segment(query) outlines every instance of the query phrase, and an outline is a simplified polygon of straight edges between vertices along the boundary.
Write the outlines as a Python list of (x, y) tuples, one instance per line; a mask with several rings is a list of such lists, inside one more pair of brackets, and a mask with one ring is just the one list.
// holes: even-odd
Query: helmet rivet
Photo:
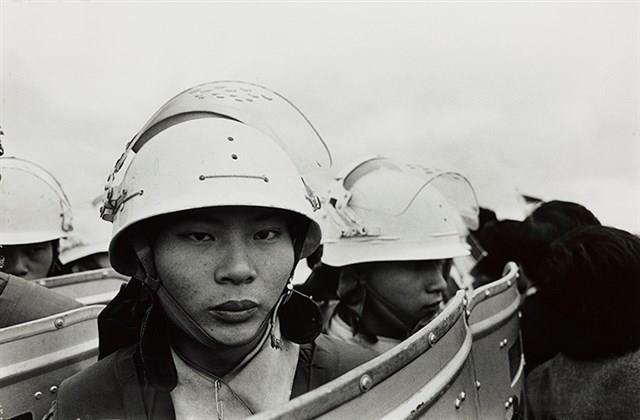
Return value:
[(366, 392), (372, 388), (373, 382), (372, 378), (368, 374), (364, 374), (360, 379), (359, 384), (360, 389), (362, 392)]
[(476, 380), (475, 383), (476, 388), (479, 389), (480, 389), (481, 385), (480, 381)]
[(490, 290), (486, 290), (485, 292), (485, 296), (488, 297), (491, 295), (491, 291)]
[(63, 327), (64, 325), (64, 319), (60, 318), (56, 318), (54, 322), (54, 326), (59, 329)]
[(238, 158), (237, 154), (232, 154), (231, 157), (233, 160), (237, 160)]
[(428, 336), (429, 343), (432, 345), (437, 341), (437, 337), (435, 333), (431, 332)]
[(463, 390), (459, 395), (459, 399), (462, 401), (464, 401), (466, 397), (466, 394)]
[(39, 391), (34, 394), (34, 398), (37, 400), (41, 399), (43, 395), (42, 392)]
[(58, 391), (58, 387), (54, 385), (50, 387), (50, 390), (49, 388), (50, 393), (54, 394)]
[(459, 409), (461, 405), (461, 400), (458, 398), (456, 398), (454, 404), (456, 409)]

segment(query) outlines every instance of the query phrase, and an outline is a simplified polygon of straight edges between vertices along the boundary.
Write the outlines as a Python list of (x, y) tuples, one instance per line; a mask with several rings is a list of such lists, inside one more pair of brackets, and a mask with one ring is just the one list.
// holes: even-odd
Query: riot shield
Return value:
[(0, 329), (0, 395), (0, 417), (10, 419), (16, 417), (23, 419), (40, 419), (46, 414), (55, 398), (59, 385), (62, 381), (93, 363), (97, 360), (98, 346), (97, 316), (104, 306), (96, 305), (80, 308), (21, 324)]
[(338, 419), (366, 418), (413, 419), (429, 418), (440, 419), (461, 419), (478, 418), (478, 403), (471, 361), (471, 334), (464, 315), (463, 299), (464, 293), (459, 291), (440, 315), (418, 332), (394, 348), (336, 379), (291, 401), (279, 409), (258, 414), (253, 419), (307, 419), (311, 418)]
[(117, 294), (121, 286), (128, 281), (128, 277), (121, 275), (111, 268), (88, 271), (59, 276), (40, 279), (36, 281), (39, 284), (78, 301), (86, 305), (101, 304), (106, 304)]
[(518, 310), (520, 302), (520, 297), (517, 288), (518, 266), (509, 262), (505, 268), (505, 274), (502, 278), (477, 289), (471, 294), (468, 304), (467, 315), (473, 338), (472, 356), (476, 374), (480, 404), (480, 419), (524, 419), (524, 359), (520, 337)]

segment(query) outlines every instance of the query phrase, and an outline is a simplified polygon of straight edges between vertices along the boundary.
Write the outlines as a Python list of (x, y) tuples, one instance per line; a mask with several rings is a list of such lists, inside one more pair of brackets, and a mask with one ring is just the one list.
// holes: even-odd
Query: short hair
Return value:
[(547, 276), (541, 277), (540, 296), (558, 316), (562, 323), (563, 332), (560, 345), (562, 352), (570, 356), (582, 358), (604, 357), (623, 354), (640, 348), (640, 238), (620, 229), (600, 226), (591, 226), (578, 229), (557, 240), (551, 245), (547, 259), (541, 264)]
[(487, 255), (479, 261), (473, 270), (474, 275), (485, 276), (492, 281), (501, 278), (503, 274), (505, 266), (509, 261), (519, 261), (519, 241), (521, 226), (521, 222), (514, 220), (507, 220), (497, 220), (489, 222), (480, 228), (475, 235), (477, 240)]
[(520, 262), (525, 273), (534, 284), (539, 287), (538, 277), (545, 275), (539, 271), (540, 263), (548, 252), (550, 244), (555, 240), (578, 228), (586, 226), (601, 226), (600, 222), (592, 212), (580, 204), (565, 201), (553, 200), (542, 204), (529, 216), (523, 221), (520, 239), (520, 247), (521, 251)]

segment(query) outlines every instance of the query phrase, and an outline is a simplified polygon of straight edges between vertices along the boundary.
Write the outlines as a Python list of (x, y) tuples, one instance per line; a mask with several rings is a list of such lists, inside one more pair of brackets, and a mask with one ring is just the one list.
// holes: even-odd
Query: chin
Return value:
[(221, 344), (230, 347), (236, 347), (245, 345), (254, 340), (259, 331), (259, 325), (236, 325), (232, 326), (218, 327), (209, 329), (209, 334), (217, 341)]

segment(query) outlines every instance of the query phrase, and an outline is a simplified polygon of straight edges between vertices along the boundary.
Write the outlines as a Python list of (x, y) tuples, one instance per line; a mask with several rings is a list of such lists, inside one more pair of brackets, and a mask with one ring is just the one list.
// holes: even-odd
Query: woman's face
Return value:
[(387, 303), (391, 304), (399, 317), (404, 320), (409, 320), (414, 323), (432, 319), (441, 311), (444, 305), (444, 293), (447, 287), (445, 280), (450, 265), (447, 260), (431, 260), (427, 261), (398, 261), (374, 263), (368, 266), (368, 286), (384, 298)]
[(284, 213), (276, 210), (256, 207), (238, 207), (210, 208), (176, 213), (163, 218), (156, 233), (156, 238), (152, 245), (158, 276), (169, 292), (194, 319), (214, 339), (226, 346), (238, 346), (248, 343), (255, 337), (283, 291), (294, 265), (294, 252)]
[(46, 277), (53, 263), (54, 255), (54, 242), (50, 241), (45, 242), (16, 245), (5, 245), (0, 249), (0, 253), (4, 258), (4, 265), (0, 267), (0, 271), (23, 278), (27, 280), (32, 280)]

